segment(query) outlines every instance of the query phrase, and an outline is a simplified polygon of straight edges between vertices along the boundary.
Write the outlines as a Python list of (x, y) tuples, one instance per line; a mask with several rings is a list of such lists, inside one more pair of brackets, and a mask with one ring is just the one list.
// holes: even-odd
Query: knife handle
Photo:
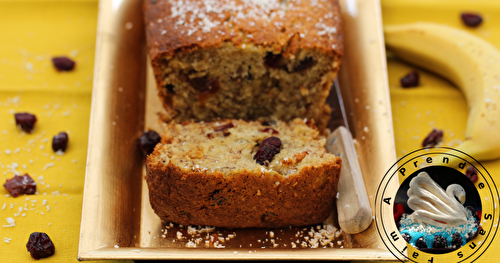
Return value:
[(337, 206), (339, 226), (345, 232), (349, 234), (357, 234), (367, 229), (370, 225), (372, 221), (372, 212), (366, 190), (357, 156), (353, 144), (353, 140), (349, 131), (345, 127), (341, 126), (328, 136), (326, 150), (338, 156), (342, 159), (342, 166), (338, 186), (338, 197), (336, 202)]

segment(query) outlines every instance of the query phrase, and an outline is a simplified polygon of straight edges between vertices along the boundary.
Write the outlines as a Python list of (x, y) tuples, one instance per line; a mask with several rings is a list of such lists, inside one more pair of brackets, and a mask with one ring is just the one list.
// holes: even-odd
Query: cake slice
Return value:
[(298, 226), (321, 223), (330, 215), (334, 206), (341, 166), (341, 159), (325, 151), (325, 139), (319, 137), (317, 130), (300, 119), (296, 119), (288, 123), (280, 121), (270, 122), (233, 120), (229, 119), (212, 122), (201, 122), (169, 123), (162, 137), (162, 141), (147, 158), (147, 181), (152, 209), (165, 221), (188, 225), (205, 225), (230, 228)]
[(221, 0), (213, 1), (191, 0), (146, 0), (144, 6), (147, 43), (159, 93), (168, 114), (167, 119), (179, 121), (192, 120), (214, 120), (219, 118), (283, 120), (290, 121), (296, 117), (313, 119), (321, 131), (326, 125), (331, 112), (326, 100), (339, 67), (343, 49), (339, 8), (337, 0), (304, 1), (294, 0)]

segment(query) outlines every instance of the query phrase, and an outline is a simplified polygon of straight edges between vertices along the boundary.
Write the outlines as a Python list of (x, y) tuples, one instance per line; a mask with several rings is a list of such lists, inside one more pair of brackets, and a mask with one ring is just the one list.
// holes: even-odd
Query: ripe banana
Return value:
[(383, 29), (387, 48), (395, 53), (399, 58), (410, 63), (441, 75), (457, 85), (464, 94), (468, 105), (469, 113), (465, 136), (465, 141), (456, 148), (468, 154), (477, 160), (491, 160), (500, 158), (500, 105), (496, 105), (500, 102), (500, 52), (492, 45), (478, 37), (463, 30), (440, 24), (419, 22), (421, 23), (387, 26)]

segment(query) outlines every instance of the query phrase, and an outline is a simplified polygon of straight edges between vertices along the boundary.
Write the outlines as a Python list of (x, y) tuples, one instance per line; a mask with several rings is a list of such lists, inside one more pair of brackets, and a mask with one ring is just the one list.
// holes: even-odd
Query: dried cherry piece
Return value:
[(143, 132), (140, 138), (140, 147), (144, 154), (144, 155), (148, 155), (152, 153), (156, 145), (161, 142), (161, 137), (156, 131), (151, 130)]
[(433, 147), (439, 143), (442, 139), (443, 135), (443, 130), (433, 129), (427, 136), (424, 140), (422, 144), (422, 147)]
[(265, 128), (259, 131), (262, 132), (270, 132), (275, 135), (278, 135), (279, 133), (278, 131), (272, 128), (269, 127)]
[(267, 67), (276, 69), (280, 67), (282, 56), (281, 54), (273, 54), (272, 52), (268, 52), (265, 57), (264, 60), (264, 65)]
[(69, 71), (73, 70), (76, 64), (75, 62), (67, 57), (63, 56), (59, 57), (56, 57), (52, 58), (52, 62), (55, 68), (59, 71)]
[(54, 136), (52, 142), (52, 148), (54, 152), (60, 151), (64, 152), (66, 149), (68, 144), (69, 138), (67, 133), (65, 132), (60, 132), (60, 133)]
[(311, 57), (306, 57), (304, 60), (300, 61), (300, 63), (294, 67), (293, 71), (296, 72), (300, 72), (310, 68), (313, 66), (314, 66), (315, 62), (313, 58)]
[(30, 195), (35, 193), (36, 191), (36, 184), (34, 180), (27, 174), (20, 176), (16, 175), (11, 179), (7, 179), (5, 184), (3, 185), (9, 192), (11, 196), (16, 197), (17, 197), (22, 194), (26, 194)]
[(473, 183), (477, 182), (478, 180), (478, 176), (477, 171), (473, 166), (469, 166), (471, 167), (468, 167), (465, 173), (465, 174), (472, 182)]
[(189, 79), (189, 83), (197, 90), (201, 92), (205, 92), (213, 90), (217, 90), (221, 88), (220, 87), (218, 80), (214, 78), (215, 79), (209, 79), (205, 76), (201, 77)]
[(266, 164), (266, 161), (270, 162), (276, 154), (280, 152), (280, 150), (282, 143), (280, 139), (276, 137), (272, 136), (273, 137), (266, 138), (260, 145), (258, 150), (254, 156), (254, 160), (258, 163), (262, 165)]
[(483, 20), (481, 16), (479, 14), (475, 13), (467, 12), (465, 12), (461, 14), (461, 18), (463, 22), (466, 26), (472, 27), (476, 27), (480, 25), (481, 24)]
[(175, 89), (175, 86), (171, 84), (167, 84), (165, 87), (168, 91), (175, 94), (174, 87)]
[(28, 133), (31, 133), (37, 120), (36, 116), (32, 114), (25, 112), (23, 113), (15, 113), (15, 119), (16, 125), (17, 125), (24, 131)]
[(205, 75), (204, 77), (194, 78), (189, 80), (190, 83), (193, 88), (199, 91), (198, 100), (202, 107), (204, 107), (206, 102), (210, 96), (215, 94), (219, 92), (220, 90), (220, 84), (218, 80), (219, 79), (214, 78), (212, 79), (208, 79)]
[(55, 252), (55, 247), (52, 241), (49, 236), (45, 233), (41, 232), (35, 232), (31, 233), (28, 241), (26, 245), (27, 249), (30, 253), (32, 258), (37, 259), (46, 258), (54, 254)]
[(406, 75), (400, 79), (401, 86), (406, 88), (407, 87), (415, 87), (419, 86), (419, 75), (417, 72), (413, 71), (411, 72), (410, 72)]
[(433, 241), (433, 248), (446, 248), (447, 246), (447, 239), (440, 235), (435, 235)]

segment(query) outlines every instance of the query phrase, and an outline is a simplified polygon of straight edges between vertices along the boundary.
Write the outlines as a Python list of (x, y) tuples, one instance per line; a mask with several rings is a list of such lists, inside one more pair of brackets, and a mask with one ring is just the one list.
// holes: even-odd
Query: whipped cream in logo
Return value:
[(422, 222), (439, 226), (459, 226), (467, 223), (467, 212), (463, 205), (466, 198), (466, 193), (462, 186), (455, 184), (449, 185), (445, 191), (425, 172), (421, 172), (410, 181), (410, 187), (407, 193), (409, 198), (407, 202), (408, 205), (414, 212), (408, 217), (417, 222)]

